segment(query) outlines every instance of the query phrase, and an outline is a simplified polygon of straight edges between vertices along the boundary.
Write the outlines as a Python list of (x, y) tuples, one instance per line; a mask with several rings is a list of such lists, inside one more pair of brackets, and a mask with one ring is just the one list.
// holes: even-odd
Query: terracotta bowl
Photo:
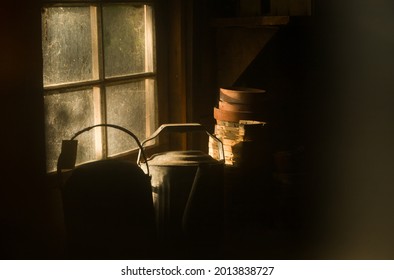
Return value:
[(226, 102), (221, 100), (220, 99), (218, 104), (219, 109), (232, 112), (258, 112), (262, 110), (261, 106), (258, 105), (260, 104), (248, 104), (234, 103)]
[(231, 87), (227, 88), (220, 88), (220, 100), (227, 102), (241, 104), (247, 104), (260, 103), (262, 102), (268, 97), (265, 90), (253, 88)]
[(240, 112), (234, 112), (223, 110), (216, 108), (214, 108), (214, 118), (219, 121), (238, 122), (241, 120), (259, 120), (264, 121), (262, 116), (260, 114), (249, 112), (244, 112), (238, 111)]

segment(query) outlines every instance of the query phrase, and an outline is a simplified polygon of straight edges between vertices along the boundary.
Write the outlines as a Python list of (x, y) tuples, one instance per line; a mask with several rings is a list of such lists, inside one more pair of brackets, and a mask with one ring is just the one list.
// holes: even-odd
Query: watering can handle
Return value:
[[(165, 132), (178, 132), (182, 133), (198, 131), (203, 131), (207, 133), (207, 135), (219, 143), (219, 154), (220, 160), (224, 160), (224, 149), (222, 141), (212, 134), (207, 131), (205, 127), (198, 123), (176, 123), (174, 124), (164, 124), (159, 127), (150, 137), (142, 141), (141, 144), (142, 147), (148, 142), (156, 138), (160, 133)], [(141, 148), (138, 155), (137, 161), (138, 165), (140, 163), (142, 150)]]
[[(109, 127), (114, 128), (120, 130), (124, 132), (133, 138), (137, 144), (139, 148), (139, 152), (138, 157), (140, 157), (141, 156), (141, 152), (142, 150), (142, 157), (144, 158), (148, 176), (149, 174), (149, 167), (147, 161), (142, 145), (136, 135), (127, 129), (123, 127), (117, 125), (111, 124), (95, 124), (97, 125), (90, 126), (83, 129), (74, 134), (70, 140), (72, 141), (73, 140), (78, 136), (83, 133), (88, 131), (96, 127)], [(58, 160), (58, 165), (57, 169), (59, 174), (61, 168), (60, 167), (62, 157), (61, 153)]]

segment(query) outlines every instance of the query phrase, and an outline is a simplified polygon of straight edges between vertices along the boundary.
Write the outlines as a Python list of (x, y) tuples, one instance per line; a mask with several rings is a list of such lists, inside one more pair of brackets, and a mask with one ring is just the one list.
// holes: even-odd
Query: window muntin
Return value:
[[(100, 123), (108, 123), (120, 125), (132, 131), (142, 140), (153, 132), (156, 126), (157, 111), (155, 103), (156, 97), (155, 48), (153, 10), (150, 4), (123, 3), (89, 4), (47, 6), (43, 10), (42, 20), (43, 32), (42, 36), (44, 65), (44, 97), (46, 116), (47, 172), (55, 171), (62, 139), (68, 139), (76, 132), (88, 126)], [(102, 127), (78, 136), (79, 141), (77, 163), (81, 163), (124, 153), (136, 148), (135, 142), (122, 132)]]

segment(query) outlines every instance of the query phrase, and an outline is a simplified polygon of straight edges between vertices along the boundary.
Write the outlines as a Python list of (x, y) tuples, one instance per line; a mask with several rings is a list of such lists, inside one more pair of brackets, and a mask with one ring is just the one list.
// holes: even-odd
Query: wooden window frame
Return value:
[[(67, 94), (67, 92), (88, 89), (93, 89), (94, 103), (94, 113), (95, 123), (106, 123), (105, 100), (105, 87), (127, 83), (152, 79), (155, 81), (155, 87), (153, 95), (155, 100), (150, 100), (146, 102), (147, 106), (153, 106), (156, 113), (153, 121), (154, 125), (152, 127), (151, 122), (147, 122), (146, 133), (148, 135), (152, 133), (158, 124), (158, 120), (163, 118), (163, 113), (160, 112), (158, 104), (167, 98), (158, 98), (158, 80), (156, 55), (157, 57), (156, 44), (155, 9), (154, 1), (128, 1), (126, 0), (113, 2), (111, 1), (88, 1), (47, 1), (43, 4), (45, 8), (66, 6), (83, 6), (90, 7), (92, 16), (91, 20), (92, 32), (92, 62), (93, 79), (89, 81), (73, 82), (65, 84), (53, 85), (44, 87), (44, 95), (59, 94)], [(133, 3), (148, 5), (150, 11), (145, 7), (146, 16), (151, 18), (146, 20), (148, 32), (152, 32), (151, 36), (146, 36), (144, 40), (149, 40), (146, 45), (150, 47), (145, 51), (145, 57), (150, 59), (144, 63), (146, 71), (142, 73), (125, 75), (116, 77), (104, 77), (104, 60), (102, 30), (102, 6), (109, 4), (131, 4)], [(106, 129), (95, 129), (95, 133), (98, 139), (101, 139), (102, 143), (95, 146), (101, 146), (100, 150), (96, 150), (96, 160), (109, 157), (106, 145), (107, 141)], [(116, 158), (120, 157), (124, 158), (135, 159), (136, 149), (132, 149), (120, 154), (111, 156)], [(150, 144), (149, 149), (157, 150), (158, 142)], [(48, 174), (54, 174), (54, 171), (47, 171)]]

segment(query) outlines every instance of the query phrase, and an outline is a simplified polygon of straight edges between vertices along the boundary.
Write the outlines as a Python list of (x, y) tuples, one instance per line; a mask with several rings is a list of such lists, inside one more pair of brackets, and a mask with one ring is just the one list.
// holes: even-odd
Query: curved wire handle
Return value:
[[(224, 153), (224, 149), (222, 141), (212, 134), (207, 131), (204, 126), (198, 123), (173, 123), (171, 124), (162, 124), (150, 137), (146, 139), (141, 142), (142, 147), (148, 142), (154, 139), (159, 136), (160, 133), (165, 131), (174, 132), (181, 132), (183, 133), (188, 132), (199, 131), (206, 132), (207, 135), (217, 141), (219, 145), (219, 156), (221, 161), (224, 161), (225, 159)], [(143, 153), (143, 149), (140, 149), (137, 160), (138, 165), (139, 164), (141, 159), (141, 154), (146, 162), (146, 157)]]
[[(111, 124), (98, 124), (96, 125), (90, 126), (79, 131), (72, 136), (70, 140), (74, 140), (75, 138), (81, 134), (90, 130), (96, 127), (110, 127), (121, 130), (131, 136), (136, 142), (140, 150), (139, 155), (142, 154), (143, 158), (144, 158), (147, 170), (147, 173), (148, 177), (150, 173), (149, 171), (149, 167), (148, 165), (146, 156), (144, 152), (143, 147), (138, 139), (135, 134), (128, 130), (123, 127), (117, 125)], [(138, 165), (141, 165), (139, 164), (141, 163), (137, 162)]]

